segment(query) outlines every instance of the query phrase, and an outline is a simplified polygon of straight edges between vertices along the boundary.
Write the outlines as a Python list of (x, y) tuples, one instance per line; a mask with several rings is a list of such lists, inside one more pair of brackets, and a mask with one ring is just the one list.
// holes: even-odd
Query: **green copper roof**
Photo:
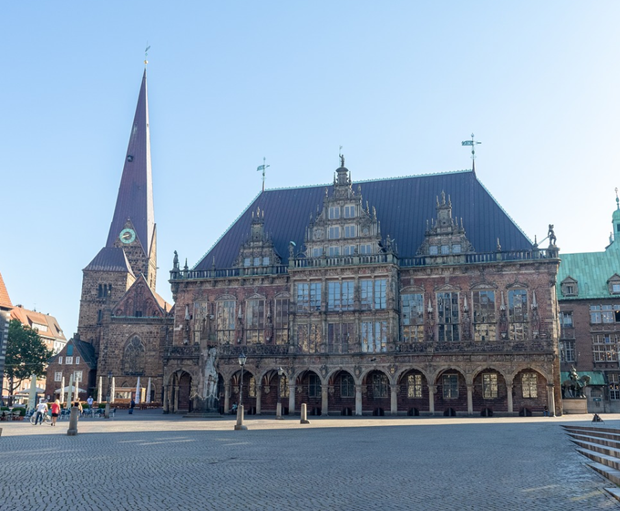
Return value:
[[(605, 377), (602, 371), (579, 371), (579, 376), (586, 375), (590, 377), (589, 386), (600, 385), (606, 385), (605, 381)], [(570, 381), (570, 372), (561, 372), (561, 382)]]
[[(609, 291), (608, 280), (616, 274), (620, 275), (620, 236), (619, 239), (606, 248), (605, 252), (599, 252), (568, 254), (560, 254), (561, 261), (557, 278), (556, 286), (558, 299), (562, 300), (610, 298), (617, 295), (611, 295)], [(561, 290), (561, 283), (569, 277), (577, 281), (578, 296), (563, 296)]]

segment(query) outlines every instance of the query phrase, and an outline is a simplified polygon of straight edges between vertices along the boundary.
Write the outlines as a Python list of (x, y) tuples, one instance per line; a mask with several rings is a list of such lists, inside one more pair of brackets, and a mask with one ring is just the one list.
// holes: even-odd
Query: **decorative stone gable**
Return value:
[(457, 219), (452, 218), (452, 206), (450, 196), (446, 202), (445, 192), (442, 191), (441, 202), (437, 196), (437, 218), (427, 222), (427, 228), (425, 234), (425, 240), (417, 251), (417, 255), (432, 257), (429, 262), (437, 264), (463, 262), (465, 258), (464, 254), (475, 252), (474, 248), (467, 238), (461, 218), (460, 226)]
[(357, 193), (353, 191), (349, 171), (344, 165), (344, 157), (341, 155), (341, 167), (336, 170), (332, 196), (326, 188), (322, 209), (317, 209), (316, 216), (310, 215), (310, 221), (306, 231), (305, 242), (307, 258), (328, 258), (348, 256), (371, 256), (387, 251), (395, 251), (395, 247), (388, 235), (386, 242), (382, 244), (380, 226), (375, 208), (370, 209), (368, 203), (364, 206), (360, 187)]
[(135, 282), (114, 308), (114, 316), (131, 317), (163, 317), (164, 313), (153, 294), (146, 281), (143, 276)]
[(265, 233), (264, 226), (264, 220), (265, 212), (258, 207), (256, 212), (252, 212), (252, 216), (250, 236), (243, 244), (234, 263), (234, 267), (254, 268), (276, 266), (281, 264), (281, 259), (274, 247), (272, 239)]

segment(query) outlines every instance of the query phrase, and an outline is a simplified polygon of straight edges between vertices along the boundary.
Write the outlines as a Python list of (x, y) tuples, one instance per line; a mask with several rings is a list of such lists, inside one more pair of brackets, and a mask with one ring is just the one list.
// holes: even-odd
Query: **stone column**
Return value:
[(468, 415), (473, 415), (473, 384), (467, 384), (467, 401)]
[(293, 414), (295, 410), (295, 395), (296, 389), (295, 385), (289, 383), (289, 415)]
[(554, 384), (548, 384), (548, 397), (547, 397), (549, 405), (548, 407), (549, 409), (549, 413), (551, 417), (555, 417), (556, 413), (554, 394)]
[(260, 415), (261, 413), (261, 407), (262, 389), (262, 385), (256, 385), (256, 415)]
[(435, 405), (434, 403), (436, 390), (436, 386), (435, 385), (431, 385), (428, 387), (429, 391), (429, 411), (431, 415), (435, 415)]
[(180, 386), (176, 385), (174, 387), (174, 394), (173, 411), (174, 413), (178, 412), (179, 394), (179, 387)]
[(513, 387), (512, 382), (511, 384), (507, 384), (507, 399), (508, 413), (511, 414), (514, 412), (513, 397)]
[(226, 415), (230, 409), (230, 395), (231, 387), (230, 382), (226, 382), (224, 386), (225, 389), (224, 394), (224, 412)]
[(362, 414), (362, 385), (355, 385), (355, 415), (357, 416), (361, 416)]
[(322, 385), (321, 390), (322, 399), (321, 408), (321, 416), (325, 416), (329, 415), (328, 410), (329, 400), (328, 396), (329, 392), (329, 389), (327, 385)]
[(168, 391), (168, 386), (169, 385), (164, 385), (163, 405), (163, 412), (165, 413), (169, 413)]
[(398, 406), (397, 397), (399, 386), (400, 385), (391, 385), (391, 415), (397, 415), (398, 413)]

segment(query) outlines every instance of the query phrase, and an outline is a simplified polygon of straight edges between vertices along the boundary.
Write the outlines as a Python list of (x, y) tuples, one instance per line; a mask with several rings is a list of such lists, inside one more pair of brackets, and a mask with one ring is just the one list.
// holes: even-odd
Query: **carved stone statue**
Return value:
[(205, 370), (205, 374), (203, 398), (207, 404), (207, 409), (212, 411), (215, 407), (215, 401), (220, 400), (217, 392), (218, 388), (218, 375), (215, 367), (217, 356), (217, 348), (210, 348), (208, 351), (208, 355)]
[(548, 234), (550, 246), (555, 246), (557, 239), (554, 233), (554, 225), (552, 224), (550, 224)]

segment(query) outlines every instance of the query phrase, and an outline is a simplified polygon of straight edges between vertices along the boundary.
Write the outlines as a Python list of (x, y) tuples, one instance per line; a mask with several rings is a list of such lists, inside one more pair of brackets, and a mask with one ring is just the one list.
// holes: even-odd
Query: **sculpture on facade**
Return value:
[(208, 351), (208, 355), (205, 370), (204, 391), (203, 398), (207, 404), (207, 409), (210, 410), (214, 409), (215, 405), (215, 401), (220, 399), (217, 392), (218, 386), (218, 375), (215, 367), (217, 355), (217, 348), (210, 348)]

